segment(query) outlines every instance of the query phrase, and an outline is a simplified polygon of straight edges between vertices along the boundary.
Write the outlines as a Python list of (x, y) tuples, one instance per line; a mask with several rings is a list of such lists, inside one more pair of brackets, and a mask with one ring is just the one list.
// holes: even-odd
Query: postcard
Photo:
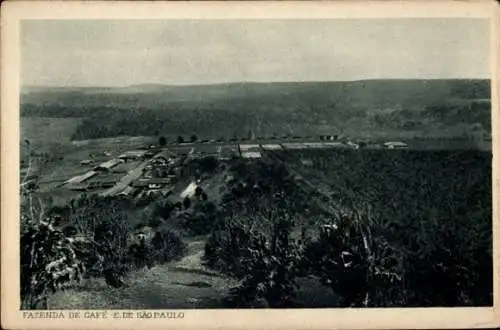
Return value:
[(8, 329), (138, 329), (161, 328), (190, 329), (335, 329), (480, 328), (499, 326), (499, 167), (498, 163), (500, 7), (495, 1), (168, 2), (96, 2), (22, 1), (2, 3), (1, 115), (2, 327)]

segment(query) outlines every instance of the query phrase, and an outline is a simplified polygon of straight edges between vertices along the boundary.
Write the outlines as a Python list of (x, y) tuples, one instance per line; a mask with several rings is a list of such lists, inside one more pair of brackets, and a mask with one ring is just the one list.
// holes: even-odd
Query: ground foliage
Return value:
[[(327, 153), (320, 151), (285, 152), (278, 160), (232, 161), (220, 204), (214, 204), (203, 190), (199, 190), (188, 201), (159, 200), (152, 219), (145, 223), (133, 218), (135, 204), (126, 199), (111, 199), (84, 195), (67, 206), (57, 208), (46, 206), (30, 191), (22, 190), (21, 253), (23, 308), (47, 308), (48, 292), (76, 284), (82, 277), (103, 277), (110, 286), (121, 287), (126, 285), (126, 276), (130, 271), (177, 259), (187, 251), (180, 232), (190, 235), (208, 234), (204, 257), (206, 266), (239, 279), (241, 283), (232, 290), (227, 300), (228, 306), (247, 307), (294, 307), (298, 277), (315, 277), (341, 299), (332, 307), (435, 306), (467, 306), (492, 304), (491, 187), (491, 154), (473, 151), (457, 152), (347, 150)], [(322, 186), (322, 192), (311, 194), (297, 178), (298, 173), (313, 186)], [(312, 204), (322, 207), (330, 203), (335, 211), (311, 215)], [(220, 168), (209, 162), (201, 173), (214, 173)], [(313, 166), (303, 166), (300, 159), (312, 158)]]
[[(331, 201), (340, 212), (326, 216), (316, 223), (314, 234), (300, 241), (289, 238), (301, 262), (297, 263), (280, 257), (277, 252), (266, 248), (266, 243), (277, 235), (271, 228), (283, 218), (283, 213), (264, 217), (250, 201), (258, 201), (254, 190), (235, 180), (231, 194), (224, 199), (233, 211), (217, 224), (209, 237), (205, 250), (205, 259), (208, 266), (244, 279), (241, 286), (232, 293), (241, 295), (243, 301), (249, 301), (248, 296), (273, 298), (264, 305), (290, 304), (290, 300), (255, 290), (274, 287), (274, 280), (259, 273), (260, 265), (267, 269), (274, 269), (269, 260), (281, 262), (283, 267), (292, 267), (294, 276), (315, 276), (340, 297), (338, 306), (459, 306), (488, 305), (492, 303), (491, 192), (491, 154), (473, 151), (450, 151), (430, 152), (396, 151), (364, 151), (341, 151), (326, 157), (324, 152), (304, 152), (303, 156), (314, 159), (313, 168), (302, 168), (297, 154), (291, 154), (287, 160), (292, 165), (313, 184), (329, 183), (329, 193), (322, 202)], [(283, 193), (285, 172), (281, 171), (281, 178), (270, 169), (268, 178), (259, 177), (258, 182), (269, 181)], [(294, 280), (282, 279), (281, 285), (286, 292)], [(241, 163), (236, 168), (242, 174), (249, 172)], [(252, 290), (248, 283), (254, 283)]]
[(92, 277), (103, 278), (108, 285), (119, 288), (127, 285), (127, 275), (132, 271), (177, 259), (186, 252), (185, 244), (177, 233), (161, 227), (148, 229), (144, 225), (130, 218), (130, 208), (133, 204), (125, 199), (115, 199), (84, 195), (64, 207), (54, 207), (49, 209), (47, 219), (42, 221), (35, 217), (31, 218), (30, 208), (25, 208), (21, 229), (21, 292), (23, 308), (30, 309), (48, 308), (48, 298), (54, 291), (76, 285), (83, 279)]

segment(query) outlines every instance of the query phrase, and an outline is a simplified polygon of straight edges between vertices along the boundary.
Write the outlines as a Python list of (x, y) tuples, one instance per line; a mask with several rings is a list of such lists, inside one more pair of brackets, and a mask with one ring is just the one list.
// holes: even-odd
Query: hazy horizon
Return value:
[(156, 84), (176, 86), (206, 85), (235, 83), (314, 82), (404, 79), (489, 79), (489, 26), (487, 20), (475, 19), (346, 19), (324, 20), (53, 20), (31, 20), (22, 22), (21, 43), (21, 87), (125, 87)]
[(382, 81), (402, 81), (409, 80), (407, 81), (430, 80), (428, 81), (439, 80), (486, 80), (490, 81), (492, 79), (488, 78), (429, 78), (425, 79), (413, 78), (407, 78), (369, 79), (343, 80), (325, 80), (291, 81), (236, 81), (217, 83), (218, 82), (201, 84), (185, 84), (163, 83), (153, 83), (147, 82), (128, 85), (117, 86), (97, 85), (22, 85), (21, 88), (122, 88), (144, 86), (153, 86), (176, 87), (186, 87), (228, 85), (235, 84), (283, 84), (306, 83), (340, 83), (359, 82)]

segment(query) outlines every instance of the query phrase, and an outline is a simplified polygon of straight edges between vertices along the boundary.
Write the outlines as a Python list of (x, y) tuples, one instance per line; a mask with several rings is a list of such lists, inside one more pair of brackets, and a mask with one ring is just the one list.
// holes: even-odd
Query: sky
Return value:
[(151, 83), (175, 85), (192, 85), (233, 82), (308, 81), (340, 81), (370, 79), (435, 79), (458, 78), (489, 78), (489, 26), (487, 20), (475, 19), (356, 19), (288, 20), (33, 20), (23, 21), (21, 27), (21, 85), (44, 86), (126, 86)]

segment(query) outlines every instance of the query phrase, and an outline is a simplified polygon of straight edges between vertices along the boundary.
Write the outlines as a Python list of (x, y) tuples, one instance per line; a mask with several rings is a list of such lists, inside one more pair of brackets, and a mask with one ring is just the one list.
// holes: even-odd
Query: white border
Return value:
[[(2, 3), (1, 20), (1, 83), (1, 215), (2, 261), (1, 278), (2, 328), (48, 328), (52, 329), (123, 328), (145, 329), (161, 327), (168, 328), (205, 329), (212, 328), (320, 329), (449, 328), (470, 328), (500, 326), (499, 305), (499, 253), (498, 188), (500, 184), (497, 148), (498, 141), (499, 77), (497, 65), (500, 61), (499, 55), (500, 7), (492, 1), (411, 1), (259, 2), (93, 2), (27, 1)], [(262, 19), (291, 18), (299, 19), (354, 18), (380, 18), (386, 17), (408, 18), (413, 17), (459, 17), (486, 18), (491, 20), (491, 53), (493, 121), (494, 179), (494, 265), (495, 275), (494, 308), (353, 309), (240, 310), (186, 310), (184, 319), (167, 320), (163, 319), (111, 321), (40, 319), (30, 320), (24, 319), (18, 310), (19, 302), (19, 171), (19, 23), (21, 19), (179, 19), (225, 19), (248, 18)]]

